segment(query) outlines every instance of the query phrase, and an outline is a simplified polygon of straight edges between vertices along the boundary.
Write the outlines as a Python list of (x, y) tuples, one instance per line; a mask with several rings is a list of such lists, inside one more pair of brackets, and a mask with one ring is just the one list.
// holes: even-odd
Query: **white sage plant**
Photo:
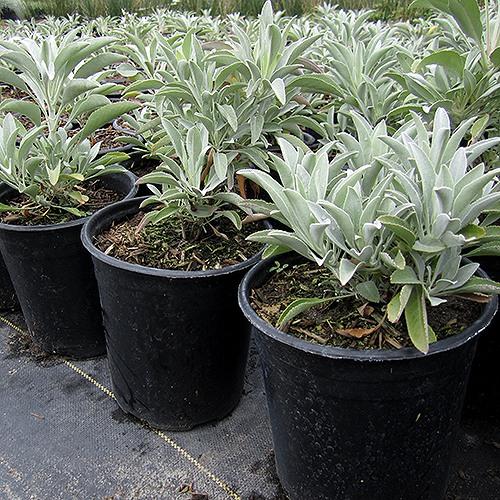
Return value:
[(83, 181), (88, 181), (104, 174), (109, 174), (124, 171), (119, 164), (129, 157), (126, 153), (113, 152), (99, 156), (99, 144), (92, 145), (86, 137), (92, 133), (100, 122), (94, 117), (93, 124), (88, 124), (77, 136), (69, 137), (65, 128), (59, 128), (54, 134), (47, 136), (43, 125), (31, 128), (28, 132), (10, 112), (0, 122), (0, 180), (19, 193), (27, 196), (27, 201), (21, 205), (11, 206), (7, 201), (0, 204), (0, 211), (17, 212), (28, 212), (33, 209), (60, 209), (79, 217), (87, 215), (85, 205), (90, 199), (80, 187)]
[[(79, 38), (79, 33), (73, 30), (62, 37), (47, 36), (40, 42), (26, 38), (0, 42), (0, 60), (7, 65), (0, 66), (0, 82), (16, 88), (28, 97), (18, 99), (5, 99), (0, 104), (0, 118), (2, 125), (0, 179), (21, 193), (30, 197), (30, 204), (51, 208), (61, 208), (77, 216), (85, 216), (85, 203), (89, 200), (76, 186), (100, 174), (116, 172), (119, 168), (118, 164), (129, 157), (125, 154), (110, 153), (103, 156), (100, 152), (100, 142), (91, 146), (91, 136), (100, 128), (122, 115), (138, 107), (137, 103), (127, 102), (113, 103), (104, 95), (115, 88), (113, 84), (100, 84), (96, 75), (106, 66), (124, 58), (114, 52), (100, 53), (113, 40), (108, 37), (89, 39)], [(31, 128), (13, 116), (25, 116), (32, 124)], [(13, 210), (13, 207), (3, 206), (2, 210)]]
[(153, 207), (153, 210), (147, 212), (139, 227), (143, 227), (149, 223), (158, 223), (168, 218), (176, 218), (180, 223), (184, 234), (194, 239), (216, 219), (225, 218), (231, 221), (237, 229), (241, 228), (242, 222), (236, 207), (242, 200), (240, 196), (228, 189), (228, 179), (232, 178), (233, 161), (238, 153), (223, 153), (216, 151), (210, 143), (207, 128), (202, 124), (191, 124), (188, 128), (180, 130), (171, 122), (163, 118), (162, 124), (173, 148), (174, 156), (170, 146), (165, 146), (165, 153), (159, 151), (158, 155), (162, 162), (155, 172), (146, 175), (139, 179), (139, 183), (148, 185), (153, 194), (142, 203), (141, 207)]
[(99, 84), (97, 74), (110, 64), (123, 60), (123, 56), (112, 52), (101, 53), (101, 50), (107, 47), (114, 40), (110, 37), (91, 38), (85, 39), (79, 38), (78, 31), (73, 30), (62, 37), (48, 36), (41, 41), (25, 38), (0, 41), (0, 59), (6, 66), (0, 66), (0, 82), (11, 86), (25, 93), (28, 98), (4, 100), (0, 105), (0, 112), (12, 112), (26, 116), (34, 125), (39, 126), (43, 121), (49, 134), (54, 133), (61, 126), (69, 130), (77, 121), (82, 120), (98, 108), (114, 109), (105, 94), (112, 92), (115, 88), (114, 84)]
[[(472, 165), (484, 151), (498, 143), (498, 139), (482, 141), (468, 147), (460, 147), (461, 142), (474, 120), (470, 120), (452, 132), (447, 112), (441, 109), (436, 112), (431, 132), (417, 115), (413, 115), (412, 134), (403, 132), (397, 137), (380, 137), (393, 153), (386, 151), (365, 165), (357, 166), (351, 161), (360, 153), (356, 149), (344, 152), (339, 164), (328, 160), (325, 151), (304, 154), (289, 144), (282, 142), (283, 158), (274, 165), (280, 176), (281, 184), (264, 172), (253, 169), (240, 170), (239, 174), (251, 179), (267, 191), (272, 200), (271, 204), (255, 202), (255, 207), (291, 228), (287, 230), (271, 229), (255, 233), (249, 239), (270, 244), (265, 255), (270, 256), (291, 250), (328, 269), (346, 291), (346, 296), (356, 296), (385, 307), (388, 320), (397, 323), (404, 314), (408, 334), (415, 347), (425, 353), (436, 337), (427, 320), (427, 307), (442, 304), (451, 296), (462, 295), (484, 301), (486, 295), (500, 293), (500, 285), (490, 280), (477, 276), (478, 264), (464, 262), (462, 257), (471, 248), (480, 253), (483, 243), (488, 254), (498, 254), (498, 230), (487, 230), (488, 221), (480, 218), (486, 213), (497, 214), (500, 208), (500, 195), (497, 178), (500, 169), (490, 169), (487, 173), (483, 164)], [(286, 310), (278, 322), (283, 325), (308, 308), (325, 302), (324, 298), (311, 297), (294, 302)]]

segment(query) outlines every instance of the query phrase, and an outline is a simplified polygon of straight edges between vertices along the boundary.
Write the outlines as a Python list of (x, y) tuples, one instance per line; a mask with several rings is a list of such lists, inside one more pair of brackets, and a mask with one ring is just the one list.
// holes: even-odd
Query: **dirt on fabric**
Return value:
[(59, 356), (45, 352), (38, 346), (36, 344), (27, 332), (21, 332), (14, 330), (12, 330), (9, 335), (7, 342), (9, 353), (8, 357), (25, 357), (41, 366), (48, 367), (60, 364), (62, 361)]

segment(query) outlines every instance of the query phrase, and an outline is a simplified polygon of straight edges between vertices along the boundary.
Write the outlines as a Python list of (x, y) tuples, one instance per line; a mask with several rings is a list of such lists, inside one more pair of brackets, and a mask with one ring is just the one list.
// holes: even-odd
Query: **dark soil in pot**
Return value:
[[(89, 138), (90, 142), (92, 146), (99, 142), (101, 143), (99, 155), (103, 155), (110, 152), (131, 152), (133, 148), (132, 145), (120, 141), (119, 138), (125, 135), (136, 135), (133, 130), (124, 128), (117, 128), (111, 123), (95, 131)], [(68, 124), (66, 115), (62, 117), (61, 126), (65, 125), (69, 136), (71, 137), (77, 134), (80, 129), (80, 124), (75, 122)], [(34, 127), (33, 122), (28, 118), (22, 115), (15, 113), (16, 117), (24, 127), (28, 130)]]
[[(384, 309), (376, 304), (370, 304), (362, 300), (343, 299), (333, 303), (327, 303), (312, 309), (302, 314), (283, 330), (294, 336), (319, 344), (345, 348), (364, 349), (387, 349), (408, 347), (412, 345), (403, 320), (396, 325), (384, 320)], [(291, 266), (287, 264), (280, 266), (277, 262), (269, 274), (269, 280), (260, 287), (252, 290), (251, 305), (258, 315), (276, 327), (280, 315), (290, 303), (297, 299), (314, 297), (323, 298), (343, 295), (343, 290), (327, 268), (320, 268), (310, 261)], [(439, 340), (462, 331), (479, 317), (482, 309), (480, 304), (458, 298), (449, 298), (445, 304), (428, 309), (428, 320)]]
[[(423, 355), (410, 346), (398, 349), (342, 348), (309, 341), (280, 331), (258, 316), (251, 305), (253, 291), (266, 285), (270, 277), (269, 270), (276, 266), (273, 259), (257, 264), (247, 275), (239, 288), (239, 300), (243, 311), (252, 324), (261, 357), (276, 458), (277, 471), (284, 488), (291, 499), (372, 499), (438, 500), (444, 498), (468, 375), (474, 354), (478, 334), (486, 327), (496, 311), (497, 299), (492, 299), (482, 310), (478, 319), (460, 333), (448, 336), (431, 345), (428, 355)], [(290, 266), (299, 261), (293, 257), (283, 257), (280, 264)]]
[[(63, 209), (54, 208), (48, 211), (46, 207), (40, 206), (33, 202), (27, 195), (14, 193), (8, 198), (8, 204), (21, 210), (17, 211), (8, 211), (0, 213), (0, 222), (7, 224), (34, 226), (63, 223), (72, 221), (78, 219), (78, 216)], [(85, 205), (85, 212), (90, 214), (110, 204), (123, 199), (125, 194), (120, 190), (114, 188), (105, 177), (101, 177), (82, 183), (79, 187), (81, 193), (89, 198)]]
[[(99, 129), (88, 138), (93, 146), (100, 141), (101, 145), (99, 155), (103, 155), (110, 152), (131, 152), (133, 148), (132, 145), (120, 141), (119, 138), (125, 135), (136, 135), (132, 132), (128, 132), (118, 129), (111, 123)], [(75, 135), (80, 129), (79, 124), (75, 124), (69, 133), (70, 136)]]
[(254, 224), (243, 226), (242, 230), (237, 230), (228, 219), (221, 219), (214, 223), (213, 229), (209, 228), (194, 237), (185, 238), (188, 228), (183, 228), (180, 222), (175, 219), (167, 219), (163, 222), (155, 225), (150, 224), (140, 231), (137, 231), (146, 212), (140, 211), (130, 217), (116, 222), (108, 229), (95, 237), (95, 245), (106, 254), (129, 263), (160, 269), (194, 271), (203, 271), (220, 269), (247, 261), (259, 252), (261, 245), (257, 243), (246, 241), (246, 237), (258, 230), (258, 225)]
[(8, 99), (18, 99), (16, 100), (25, 99), (30, 100), (29, 94), (14, 87), (7, 85), (2, 85), (0, 88), (0, 94), (1, 100)]
[[(249, 246), (241, 256), (234, 252), (232, 265), (227, 265), (226, 257), (219, 259), (220, 269), (202, 270), (208, 265), (214, 268), (214, 257), (188, 248), (181, 241), (167, 240), (163, 251), (154, 231), (172, 231), (174, 239), (181, 230), (178, 225), (160, 229), (149, 226), (151, 232), (137, 240), (135, 231), (141, 198), (118, 203), (95, 214), (82, 229), (82, 241), (93, 258), (102, 304), (110, 369), (117, 402), (123, 410), (157, 427), (172, 430), (186, 430), (203, 423), (223, 418), (238, 404), (242, 391), (249, 339), (249, 326), (237, 305), (237, 287), (245, 272), (259, 260), (259, 256), (247, 257), (256, 251)], [(141, 265), (154, 262), (163, 267), (170, 267), (173, 261), (179, 262), (178, 269), (161, 269)], [(213, 237), (212, 252), (224, 256), (215, 247), (221, 238)], [(236, 237), (223, 226), (216, 226), (216, 232), (228, 231), (227, 237)], [(111, 256), (114, 252), (128, 262)], [(127, 248), (137, 249), (132, 256)]]
[(128, 79), (118, 74), (117, 74), (106, 77), (102, 82), (103, 84), (112, 83), (118, 85), (123, 85), (125, 86), (130, 84), (132, 82)]
[(127, 145), (117, 139), (125, 134), (121, 131), (115, 129), (112, 124), (110, 124), (98, 130), (92, 135), (91, 139), (91, 143), (94, 144), (101, 141), (101, 153), (112, 151), (123, 151), (131, 149), (131, 145)]
[[(25, 224), (0, 222), (0, 249), (14, 286), (30, 334), (35, 344), (45, 352), (61, 354), (75, 358), (93, 357), (105, 353), (104, 335), (97, 288), (90, 258), (81, 245), (79, 235), (86, 218), (61, 221), (53, 213), (47, 221), (47, 216), (38, 219), (38, 224), (30, 224), (30, 218), (26, 219)], [(128, 198), (136, 195), (135, 177), (128, 172), (101, 177), (106, 189), (113, 191), (121, 198)], [(16, 193), (4, 184), (0, 189), (0, 199), (4, 202), (16, 197)], [(58, 219), (59, 223), (43, 223)]]

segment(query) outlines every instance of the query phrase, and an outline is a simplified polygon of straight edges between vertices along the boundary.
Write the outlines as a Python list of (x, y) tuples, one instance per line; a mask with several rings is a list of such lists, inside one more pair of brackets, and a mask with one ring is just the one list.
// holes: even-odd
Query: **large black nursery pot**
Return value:
[[(500, 314), (497, 313), (490, 324), (479, 339), (475, 358), (472, 365), (471, 374), (467, 392), (465, 411), (465, 415), (470, 416), (500, 418), (500, 389), (498, 364), (500, 355)], [(500, 258), (495, 256), (474, 259), (488, 275), (493, 280), (500, 281)]]
[[(44, 351), (76, 358), (94, 357), (105, 353), (105, 342), (97, 286), (93, 272), (91, 260), (81, 244), (80, 235), (81, 228), (87, 218), (64, 223), (47, 225), (24, 226), (0, 223), (0, 249), (14, 286), (30, 334), (34, 342)], [(112, 188), (128, 199), (136, 194), (135, 176), (128, 172), (102, 176), (103, 183), (108, 187)], [(0, 200), (5, 201), (16, 192), (6, 185), (0, 185)]]
[[(486, 305), (480, 318), (464, 332), (433, 344), (426, 356), (413, 349), (360, 351), (313, 344), (277, 330), (257, 316), (249, 301), (251, 290), (261, 285), (268, 277), (268, 271), (275, 259), (269, 259), (260, 263), (248, 273), (239, 288), (240, 306), (253, 327), (261, 359), (274, 445), (277, 470), (281, 483), (291, 500), (315, 499), (362, 500), (441, 500), (445, 494), (450, 468), (450, 456), (455, 442), (466, 385), (478, 335), (490, 322), (497, 308), (496, 296)], [(291, 262), (290, 256), (281, 260)]]
[(241, 397), (249, 343), (249, 326), (238, 306), (237, 297), (238, 285), (246, 271), (259, 260), (259, 255), (241, 263), (218, 270), (188, 272), (176, 270), (162, 270), (128, 263), (106, 255), (94, 246), (93, 238), (114, 223), (136, 213), (143, 198), (121, 202), (95, 213), (82, 229), (82, 242), (92, 256), (99, 288), (105, 328), (109, 364), (114, 391), (119, 406), (125, 411), (159, 428), (171, 430), (186, 430), (200, 424), (223, 418), (235, 408)]

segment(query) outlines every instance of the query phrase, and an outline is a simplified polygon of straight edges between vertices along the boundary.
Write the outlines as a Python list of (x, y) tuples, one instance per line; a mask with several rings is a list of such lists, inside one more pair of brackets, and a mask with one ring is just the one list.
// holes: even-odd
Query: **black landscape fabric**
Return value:
[[(196, 500), (238, 498), (249, 500), (279, 500), (285, 498), (275, 474), (271, 438), (258, 358), (253, 345), (248, 365), (244, 394), (238, 408), (222, 422), (202, 426), (188, 432), (156, 433), (125, 415), (106, 391), (111, 386), (105, 358), (67, 364), (57, 357), (45, 357), (40, 353), (32, 352), (16, 331), (0, 320), (0, 499), (42, 499), (141, 499)], [(469, 417), (463, 424), (448, 494), (450, 500), (494, 500), (500, 490), (500, 419)], [(22, 316), (10, 313), (6, 319), (23, 327)]]

